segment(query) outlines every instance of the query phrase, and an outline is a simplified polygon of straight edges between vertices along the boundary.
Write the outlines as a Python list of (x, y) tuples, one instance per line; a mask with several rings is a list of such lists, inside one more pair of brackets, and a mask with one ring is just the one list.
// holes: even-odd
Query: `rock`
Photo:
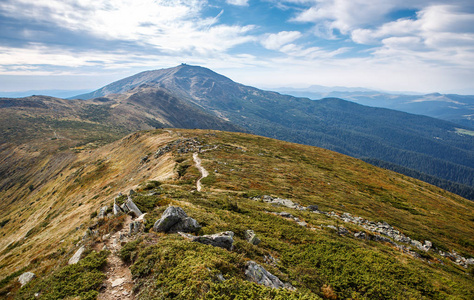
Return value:
[(20, 282), (21, 286), (22, 287), (28, 283), (36, 277), (36, 275), (34, 273), (30, 272), (26, 272), (19, 276), (18, 281)]
[(246, 262), (246, 269), (245, 274), (248, 280), (267, 287), (274, 288), (283, 288), (288, 287), (280, 279), (269, 272), (257, 263), (253, 261)]
[(121, 210), (125, 213), (128, 213), (130, 211), (127, 206), (126, 203), (124, 203), (120, 206)]
[(279, 215), (285, 218), (294, 218), (293, 215), (289, 214), (291, 213), (285, 212), (280, 212)]
[(105, 206), (101, 207), (98, 214), (98, 218), (101, 219), (105, 218), (108, 208), (108, 206)]
[(362, 239), (367, 239), (367, 236), (365, 232), (357, 232), (353, 235), (357, 238)]
[(123, 214), (124, 212), (114, 201), (113, 210), (113, 214), (117, 216)]
[(144, 229), (144, 225), (143, 221), (132, 221), (129, 225), (129, 234), (130, 236), (138, 233), (143, 231)]
[(423, 245), (421, 244), (422, 243), (416, 240), (412, 240), (411, 242), (411, 246), (412, 245), (421, 250), (423, 249)]
[(70, 259), (68, 262), (69, 265), (78, 263), (82, 255), (85, 250), (85, 247), (83, 246), (81, 246)]
[(381, 236), (382, 235), (374, 235), (372, 238), (372, 240), (381, 242), (385, 242), (392, 243), (392, 242), (389, 238)]
[(194, 242), (198, 242), (204, 244), (223, 248), (228, 250), (232, 250), (233, 246), (233, 239), (234, 233), (231, 231), (225, 231), (227, 232), (223, 232), (211, 235), (197, 236), (189, 235), (191, 234), (180, 233), (183, 237), (187, 238)]
[(136, 193), (132, 188), (129, 192), (129, 196), (132, 196), (136, 194)]
[(190, 217), (187, 217), (182, 220), (174, 225), (170, 230), (170, 232), (195, 232), (199, 231), (201, 227), (198, 222), (194, 219)]
[(339, 228), (338, 226), (338, 234), (343, 235), (345, 235), (349, 233), (349, 231), (344, 227), (340, 226)]
[(256, 235), (254, 231), (252, 230), (246, 230), (245, 235), (245, 239), (250, 243), (254, 245), (258, 245), (261, 241)]
[(220, 273), (218, 275), (217, 273), (217, 278), (220, 282), (224, 282), (225, 280), (224, 276)]
[(432, 248), (432, 242), (428, 240), (425, 240), (423, 247), (427, 250), (425, 251), (427, 251)]
[(116, 287), (121, 285), (125, 282), (125, 278), (119, 278), (115, 279), (114, 281), (112, 281), (111, 285), (112, 287)]
[(128, 199), (125, 204), (131, 213), (132, 213), (137, 217), (141, 216), (143, 214), (135, 204), (132, 200), (132, 199), (129, 195)]
[(309, 225), (304, 221), (297, 221), (297, 224), (303, 227), (307, 227)]
[(160, 219), (156, 221), (153, 227), (154, 231), (159, 232), (197, 232), (201, 227), (195, 219), (188, 217), (182, 208), (173, 206), (170, 206), (165, 210)]
[(310, 205), (306, 207), (307, 210), (315, 212), (313, 211), (319, 211), (318, 205)]

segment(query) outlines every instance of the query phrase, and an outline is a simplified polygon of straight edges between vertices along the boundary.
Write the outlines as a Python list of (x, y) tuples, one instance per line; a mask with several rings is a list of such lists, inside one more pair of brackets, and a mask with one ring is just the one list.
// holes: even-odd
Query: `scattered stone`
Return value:
[(18, 281), (20, 282), (21, 286), (22, 287), (28, 283), (36, 277), (36, 275), (34, 273), (30, 272), (26, 272), (19, 276)]
[(274, 198), (274, 197), (268, 195), (264, 195), (262, 198), (258, 197), (255, 197), (251, 199), (257, 201), (262, 200), (265, 202), (270, 203), (275, 205), (284, 206), (289, 208), (301, 210), (305, 208), (302, 206), (288, 199), (278, 198), (279, 197)]
[(108, 208), (108, 206), (104, 206), (100, 208), (98, 215), (98, 219), (102, 219), (105, 218)]
[(367, 234), (364, 232), (357, 232), (353, 235), (357, 238), (362, 239), (367, 239)]
[(141, 216), (137, 218), (129, 224), (129, 234), (130, 236), (144, 231), (144, 229), (146, 221), (143, 217), (147, 214), (142, 214)]
[(160, 219), (156, 221), (153, 227), (154, 231), (159, 232), (197, 232), (201, 227), (195, 219), (188, 217), (182, 208), (173, 206), (170, 206), (165, 210)]
[(304, 221), (297, 221), (297, 224), (303, 227), (307, 227), (309, 225)]
[(234, 233), (231, 231), (225, 231), (227, 232), (223, 232), (211, 235), (195, 236), (188, 234), (180, 232), (178, 233), (182, 236), (189, 239), (194, 242), (198, 242), (204, 244), (223, 248), (228, 250), (232, 250), (233, 246), (233, 239)]
[(217, 275), (217, 279), (222, 282), (226, 281), (225, 280), (224, 276), (220, 273), (218, 274)]
[(273, 266), (277, 266), (278, 262), (278, 260), (271, 255), (270, 254), (268, 255), (264, 255), (264, 262), (268, 264)]
[(306, 207), (307, 210), (315, 212), (315, 211), (319, 211), (318, 205), (310, 205)]
[(293, 288), (288, 284), (284, 284), (280, 279), (269, 272), (257, 263), (253, 261), (246, 262), (246, 269), (245, 274), (248, 280), (267, 287), (274, 288)]
[(254, 231), (252, 230), (246, 230), (245, 235), (246, 240), (250, 243), (254, 245), (258, 245), (261, 241), (256, 235)]
[(78, 263), (82, 255), (85, 250), (85, 247), (83, 246), (81, 246), (70, 259), (68, 262), (69, 265)]
[(119, 278), (117, 279), (113, 281), (112, 281), (111, 285), (112, 287), (116, 287), (122, 285), (125, 281), (125, 279), (123, 278)]
[(338, 234), (343, 235), (349, 234), (349, 232), (345, 227), (341, 226), (339, 226), (338, 229)]
[(143, 164), (148, 162), (149, 158), (149, 157), (150, 156), (146, 155), (145, 156), (141, 158), (140, 163), (142, 163)]
[(285, 218), (294, 218), (293, 215), (289, 214), (291, 213), (285, 212), (280, 212), (279, 215)]

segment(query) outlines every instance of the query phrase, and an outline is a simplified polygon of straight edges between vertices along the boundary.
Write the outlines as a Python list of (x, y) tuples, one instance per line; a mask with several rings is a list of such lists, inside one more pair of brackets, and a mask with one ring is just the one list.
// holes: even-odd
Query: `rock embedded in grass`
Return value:
[(36, 275), (34, 273), (30, 272), (26, 272), (19, 276), (18, 281), (20, 282), (21, 286), (22, 287), (28, 283), (36, 277)]
[(188, 234), (183, 233), (179, 233), (184, 237), (189, 239), (194, 242), (198, 242), (204, 244), (222, 248), (229, 250), (232, 250), (233, 246), (233, 240), (234, 232), (230, 231), (229, 231), (218, 233), (211, 235), (195, 236)]
[(159, 232), (197, 232), (201, 227), (195, 219), (188, 217), (184, 210), (182, 208), (174, 206), (170, 206), (165, 210), (160, 219), (156, 221), (153, 227), (154, 231)]

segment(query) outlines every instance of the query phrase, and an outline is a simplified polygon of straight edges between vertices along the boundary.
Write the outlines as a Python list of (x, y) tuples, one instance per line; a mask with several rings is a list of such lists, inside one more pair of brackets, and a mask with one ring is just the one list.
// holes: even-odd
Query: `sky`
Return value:
[(466, 94), (474, 94), (474, 0), (439, 1), (435, 0), (259, 0), (0, 0), (0, 92), (55, 89), (62, 90), (94, 90), (114, 81), (142, 71), (172, 67), (184, 63), (206, 67), (244, 84), (268, 89), (282, 87), (304, 88), (313, 85), (359, 87), (388, 91), (440, 92)]

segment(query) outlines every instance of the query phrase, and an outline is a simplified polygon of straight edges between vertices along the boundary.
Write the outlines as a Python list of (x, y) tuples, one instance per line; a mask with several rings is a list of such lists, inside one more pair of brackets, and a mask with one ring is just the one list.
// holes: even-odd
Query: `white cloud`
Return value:
[(283, 46), (296, 40), (302, 36), (302, 34), (298, 31), (281, 31), (281, 32), (274, 34), (268, 34), (261, 40), (261, 44), (266, 48), (272, 50), (278, 50)]
[(226, 0), (227, 3), (231, 5), (242, 6), (248, 6), (248, 1), (250, 0)]
[(254, 40), (248, 33), (254, 28), (250, 26), (231, 26), (222, 24), (217, 25), (220, 16), (206, 18), (201, 15), (203, 8), (207, 5), (207, 1), (196, 0), (64, 0), (7, 0), (0, 3), (0, 12), (21, 19), (35, 20), (36, 22), (50, 24), (73, 31), (86, 33), (107, 41), (116, 40), (127, 41), (149, 46), (165, 52), (196, 51), (203, 53), (226, 50), (239, 44)]

